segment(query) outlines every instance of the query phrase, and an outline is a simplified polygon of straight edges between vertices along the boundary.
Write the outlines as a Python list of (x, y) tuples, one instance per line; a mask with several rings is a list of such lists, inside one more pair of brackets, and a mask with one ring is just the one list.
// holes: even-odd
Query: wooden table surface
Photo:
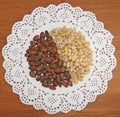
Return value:
[(120, 117), (120, 0), (0, 0), (0, 50), (2, 51), (3, 46), (6, 44), (6, 38), (11, 32), (12, 25), (17, 21), (21, 20), (25, 14), (27, 14), (31, 13), (33, 9), (39, 6), (43, 6), (45, 7), (52, 3), (58, 5), (59, 3), (66, 2), (70, 3), (73, 6), (79, 6), (85, 10), (91, 11), (96, 14), (97, 19), (105, 24), (105, 28), (109, 30), (114, 36), (114, 38), (113, 43), (116, 49), (115, 54), (115, 55), (117, 59), (117, 65), (115, 69), (113, 71), (113, 79), (109, 82), (109, 86), (108, 89), (105, 94), (98, 96), (96, 101), (92, 103), (88, 104), (86, 108), (80, 112), (72, 111), (66, 114), (62, 113), (61, 112), (54, 115), (50, 115), (45, 112), (43, 111), (45, 110), (36, 111), (32, 106), (28, 106), (20, 102), (18, 95), (14, 94), (12, 91), (11, 86), (6, 83), (4, 79), (5, 70), (4, 70), (2, 66), (3, 60), (2, 54), (0, 52), (0, 76), (1, 74), (0, 81), (0, 117), (38, 117), (36, 116), (43, 117), (52, 117), (50, 116), (57, 117)]

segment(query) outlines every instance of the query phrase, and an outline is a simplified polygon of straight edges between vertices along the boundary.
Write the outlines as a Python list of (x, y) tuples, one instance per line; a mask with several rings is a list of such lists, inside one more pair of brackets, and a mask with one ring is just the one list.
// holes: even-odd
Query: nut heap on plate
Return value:
[(41, 82), (44, 87), (48, 87), (53, 90), (55, 90), (57, 86), (63, 86), (65, 87), (72, 86), (72, 83), (70, 79), (71, 79), (71, 74), (70, 76), (69, 72), (64, 64), (64, 62), (61, 58), (60, 60), (60, 55), (58, 54), (58, 50), (56, 44), (53, 39), (52, 36), (49, 35), (48, 31), (45, 31), (45, 33), (43, 32), (40, 33), (40, 35), (36, 35), (30, 43), (29, 50), (28, 48), (25, 55), (27, 58), (27, 60), (29, 64), (30, 73), (29, 73), (31, 77), (36, 78), (36, 80)]

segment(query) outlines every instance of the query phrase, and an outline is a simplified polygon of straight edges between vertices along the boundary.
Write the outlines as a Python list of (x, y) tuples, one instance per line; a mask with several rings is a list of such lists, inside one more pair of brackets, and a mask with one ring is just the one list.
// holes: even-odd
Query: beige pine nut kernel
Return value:
[(50, 34), (54, 37), (54, 41), (56, 42), (58, 48), (58, 52), (63, 60), (64, 60), (65, 64), (64, 65), (66, 66), (70, 73), (72, 77), (71, 81), (75, 83), (78, 83), (78, 81), (82, 80), (85, 74), (86, 75), (90, 70), (90, 66), (93, 65), (92, 60), (93, 62), (92, 56), (92, 52), (90, 48), (90, 42), (86, 41), (85, 35), (84, 37), (81, 32), (77, 32), (76, 29), (77, 28), (66, 28), (65, 26), (61, 28), (56, 28), (51, 31)]

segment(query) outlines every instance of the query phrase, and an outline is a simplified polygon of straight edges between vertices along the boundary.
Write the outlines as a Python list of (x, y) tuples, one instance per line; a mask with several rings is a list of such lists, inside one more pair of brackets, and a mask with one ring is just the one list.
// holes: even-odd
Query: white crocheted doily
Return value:
[[(3, 47), (2, 53), (5, 59), (3, 65), (6, 71), (5, 75), (5, 79), (12, 87), (13, 92), (19, 95), (21, 102), (28, 105), (32, 105), (37, 110), (43, 109), (50, 114), (54, 114), (60, 111), (66, 113), (71, 110), (75, 110), (79, 111), (85, 108), (88, 103), (95, 101), (97, 95), (102, 94), (105, 92), (108, 86), (108, 82), (112, 77), (112, 71), (116, 65), (116, 60), (114, 54), (115, 49), (111, 42), (113, 37), (111, 33), (105, 29), (103, 23), (98, 21), (93, 13), (88, 11), (84, 11), (79, 7), (73, 7), (67, 3), (62, 3), (57, 6), (53, 5), (49, 5), (47, 8), (41, 7), (36, 8), (31, 14), (25, 15), (22, 21), (17, 22), (13, 25), (12, 29), (12, 33), (7, 37), (7, 44)], [(80, 31), (85, 35), (87, 40), (91, 43), (91, 48), (93, 52), (93, 64), (94, 64), (91, 68), (90, 73), (85, 76), (83, 80), (78, 83), (78, 84), (68, 88), (59, 87), (54, 91), (41, 86), (42, 85), (34, 79), (29, 76), (28, 64), (26, 60), (25, 54), (26, 50), (29, 46), (29, 43), (36, 34), (40, 34), (41, 30), (42, 31), (48, 30), (49, 31), (56, 27), (64, 27), (62, 26), (71, 27), (76, 27), (76, 29)]]

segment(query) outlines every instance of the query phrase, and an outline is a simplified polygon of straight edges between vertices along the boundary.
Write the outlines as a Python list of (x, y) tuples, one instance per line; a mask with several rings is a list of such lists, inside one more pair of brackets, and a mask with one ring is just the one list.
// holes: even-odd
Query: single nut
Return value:
[(43, 82), (42, 84), (44, 87), (48, 87), (49, 86), (47, 82)]
[(30, 41), (30, 45), (33, 47), (37, 44), (33, 41)]
[(33, 39), (34, 41), (38, 41), (40, 39), (38, 35), (36, 35)]
[(54, 80), (53, 83), (54, 86), (58, 86), (58, 84), (56, 80)]
[(66, 69), (63, 65), (60, 69), (60, 72), (65, 72)]
[(36, 70), (37, 72), (42, 70), (41, 66), (36, 66)]
[(50, 84), (52, 83), (51, 79), (47, 79), (47, 83)]
[(69, 80), (67, 83), (70, 87), (71, 86), (73, 85), (72, 82), (72, 81)]
[(30, 53), (32, 55), (33, 55), (37, 54), (37, 51), (35, 50), (30, 50), (29, 54)]
[(55, 54), (57, 52), (57, 48), (53, 46), (50, 46), (49, 45), (48, 50), (50, 53)]
[(68, 87), (68, 86), (67, 82), (63, 81), (62, 83), (64, 87)]
[(40, 39), (44, 38), (45, 36), (44, 32), (41, 32), (40, 35)]
[(49, 37), (49, 35), (48, 31), (45, 31), (45, 37)]
[(29, 68), (30, 70), (35, 71), (36, 66), (30, 65)]
[(59, 74), (58, 76), (57, 74), (57, 80), (56, 78), (57, 83), (60, 83), (61, 81)]
[(61, 59), (58, 63), (59, 68), (60, 67), (63, 66), (63, 61)]
[(57, 89), (56, 88), (55, 86), (50, 85), (49, 88), (53, 90)]
[(36, 77), (36, 73), (34, 71), (30, 71), (29, 73), (31, 77)]
[(36, 79), (38, 81), (40, 81), (41, 77), (42, 76), (37, 76)]

